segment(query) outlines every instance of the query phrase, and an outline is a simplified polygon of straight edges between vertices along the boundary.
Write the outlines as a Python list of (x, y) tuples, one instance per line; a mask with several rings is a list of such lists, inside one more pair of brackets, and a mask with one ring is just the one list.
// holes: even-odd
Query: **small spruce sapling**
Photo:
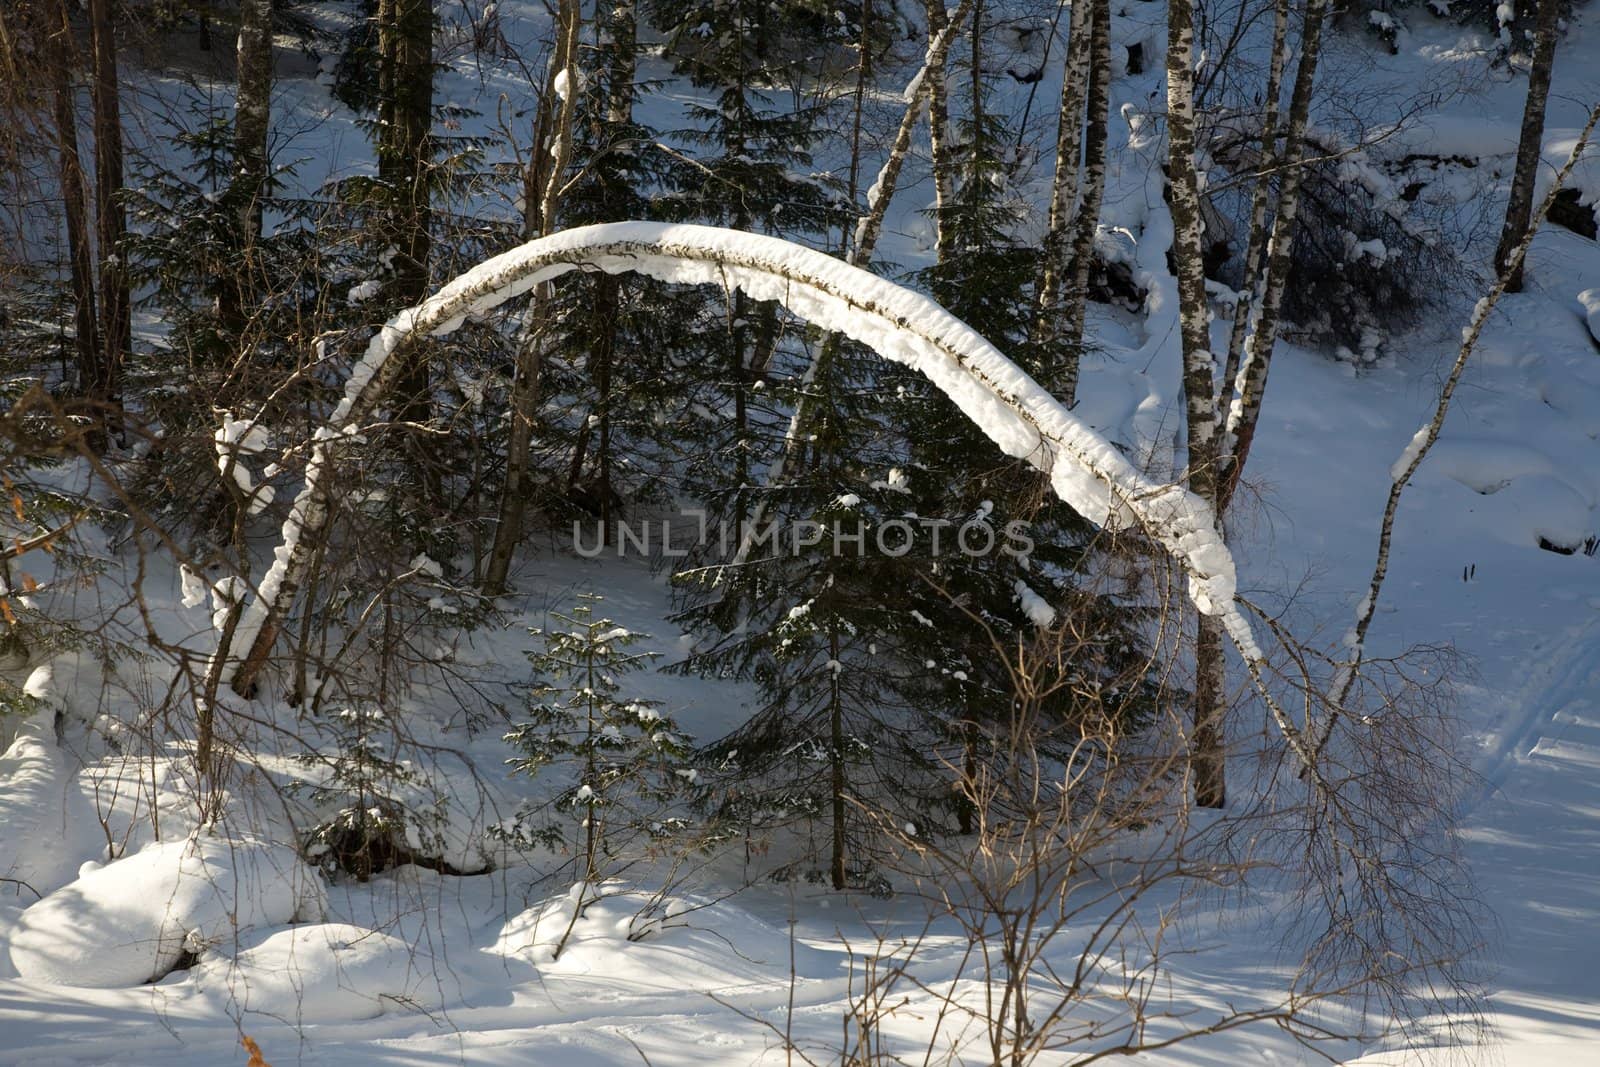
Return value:
[[(658, 654), (633, 650), (644, 635), (633, 633), (595, 612), (601, 596), (581, 593), (570, 613), (551, 612), (551, 626), (529, 630), (543, 645), (526, 653), (536, 676), (529, 702), (531, 719), (508, 732), (504, 738), (523, 753), (507, 761), (514, 771), (533, 775), (559, 765), (570, 777), (551, 803), (559, 810), (570, 810), (582, 831), (580, 860), (583, 881), (597, 882), (636, 834), (666, 838), (685, 824), (664, 811), (673, 798), (700, 785), (697, 771), (684, 765), (690, 751), (689, 740), (654, 702), (625, 698), (619, 678), (644, 667)], [(530, 834), (525, 828), (530, 812), (517, 815), (514, 836), (555, 846), (567, 838), (558, 824)]]
[(388, 715), (376, 706), (360, 705), (340, 709), (318, 727), (332, 734), (331, 747), (299, 756), (306, 765), (323, 768), (315, 780), (298, 780), (290, 786), (291, 793), (306, 793), (314, 809), (323, 815), (306, 837), (305, 856), (330, 876), (341, 870), (366, 883), (374, 874), (405, 863), (421, 862), (442, 850), (443, 796), (410, 761), (399, 756), (401, 746)]

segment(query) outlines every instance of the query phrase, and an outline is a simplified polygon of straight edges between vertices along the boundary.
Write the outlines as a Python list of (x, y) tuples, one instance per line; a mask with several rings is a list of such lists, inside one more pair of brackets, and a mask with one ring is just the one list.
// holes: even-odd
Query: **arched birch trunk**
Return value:
[[(1219, 617), (1249, 665), (1262, 659), (1248, 623), (1234, 601), (1235, 571), (1208, 505), (1179, 486), (1159, 484), (1138, 471), (1114, 445), (1077, 419), (1003, 354), (928, 298), (826, 255), (782, 240), (712, 227), (645, 223), (617, 223), (574, 229), (529, 242), (468, 272), (416, 307), (402, 311), (379, 331), (348, 381), (344, 398), (313, 442), (304, 483), (284, 524), (283, 539), (241, 622), (239, 646), (248, 649), (232, 678), (235, 691), (249, 692), (305, 579), (315, 548), (324, 537), (334, 499), (334, 474), (342, 441), (356, 437), (391, 395), (415, 340), (449, 334), (464, 321), (574, 269), (642, 273), (668, 281), (691, 284), (732, 284), (757, 300), (776, 300), (803, 318), (857, 340), (889, 359), (910, 365), (925, 374), (1005, 452), (1047, 472), (1057, 495), (1090, 521), (1108, 527), (1139, 526), (1172, 553), (1189, 576), (1190, 595), (1202, 612)], [(1299, 732), (1274, 712), (1296, 745)]]

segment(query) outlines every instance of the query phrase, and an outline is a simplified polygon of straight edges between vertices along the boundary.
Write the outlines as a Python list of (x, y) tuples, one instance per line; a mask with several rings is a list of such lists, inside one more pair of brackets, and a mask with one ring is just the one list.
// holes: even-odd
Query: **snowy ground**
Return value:
[[(243, 913), (211, 867), (203, 891), (168, 879), (170, 843), (144, 848), (140, 797), (97, 798), (114, 815), (102, 827), (91, 780), (68, 778), (45, 722), (26, 728), (0, 763), (0, 868), (21, 857), (39, 882), (100, 901), (102, 927), (76, 930), (90, 951), (52, 962), (109, 988), (46, 984), (15, 975), (36, 968), (41, 935), (85, 914), (56, 892), (57, 919), (19, 890), (0, 901), (0, 1063), (243, 1064), (239, 1034), (249, 1034), (272, 1064), (748, 1064), (785, 1062), (784, 1027), (802, 1050), (837, 1044), (841, 1015), (860, 979), (844, 939), (859, 949), (874, 929), (892, 941), (922, 926), (911, 903), (831, 894), (809, 885), (760, 885), (724, 900), (700, 885), (675, 895), (682, 913), (652, 937), (630, 942), (629, 923), (644, 899), (626, 894), (590, 907), (560, 960), (549, 959), (548, 941), (570, 915), (564, 887), (517, 873), (455, 878), (406, 867), (361, 886), (307, 887), (293, 861), (266, 846), (232, 853), (218, 867), (273, 870)], [(1600, 359), (1576, 296), (1600, 283), (1600, 247), (1563, 230), (1548, 230), (1535, 243), (1528, 292), (1505, 300), (1486, 334), (1441, 442), (1401, 509), (1394, 563), (1372, 636), (1379, 652), (1420, 642), (1453, 644), (1474, 667), (1457, 708), (1482, 779), (1466, 817), (1466, 842), (1479, 893), (1497, 922), (1484, 932), (1496, 1045), (1486, 1052), (1513, 1067), (1589, 1062), (1600, 1038), (1600, 598), (1597, 558), (1541, 551), (1537, 541), (1593, 534), (1600, 489)], [(1296, 589), (1291, 618), (1335, 633), (1345, 626), (1370, 566), (1389, 469), (1427, 411), (1473, 293), (1448, 295), (1440, 316), (1390, 344), (1386, 360), (1361, 374), (1320, 354), (1285, 346), (1276, 363), (1249, 477), (1262, 502), (1241, 529), (1241, 586), (1270, 605)], [(1396, 58), (1346, 43), (1331, 64), (1383, 86), (1451, 71), (1476, 85), (1428, 126), (1432, 145), (1487, 153), (1514, 140), (1522, 82), (1477, 84), (1482, 55), (1460, 45), (1461, 32), (1420, 19)], [(652, 645), (670, 657), (678, 645), (661, 586), (639, 565), (584, 563), (543, 551), (522, 566), (527, 614), (504, 631), (462, 638), (453, 660), (491, 675), (520, 659), (524, 624), (574, 588), (600, 587), (619, 623), (658, 635)], [(1106, 350), (1086, 373), (1082, 414), (1123, 441), (1146, 444), (1177, 425), (1178, 370), (1146, 321), (1109, 313), (1097, 323)], [(1174, 971), (1172, 1000), (1201, 1009), (1266, 994), (1274, 967), (1243, 918), (1220, 913), (1198, 917), (1190, 933), (1206, 948)], [(1594, 48), (1600, 17), (1585, 9), (1567, 40), (1549, 121), (1549, 154), (1559, 155), (1598, 83), (1582, 61)], [(701, 737), (737, 720), (750, 693), (659, 674), (644, 684)], [(1173, 1064), (1297, 1063), (1310, 1057), (1271, 1028), (1241, 1031), (1149, 1059)], [(163, 900), (216, 940), (197, 966), (143, 986), (137, 968), (190, 947), (139, 927), (148, 900)], [(1150, 219), (1149, 187), (1131, 149), (1108, 212), (1136, 231)], [(953, 927), (936, 924), (918, 960), (931, 980), (954, 973), (960, 947)], [(158, 613), (173, 635), (200, 631), (207, 612), (183, 607), (176, 573)], [(885, 253), (903, 264), (920, 254), (917, 219), (902, 213)], [(347, 119), (306, 124), (321, 160), (341, 159), (332, 142), (350, 135)], [(1417, 1056), (1346, 1046), (1327, 1050), (1345, 1062), (1402, 1063)], [(126, 834), (130, 856), (96, 872), (107, 834)], [(54, 690), (69, 701), (85, 665), (62, 662)], [(906, 1011), (889, 1025), (901, 1037), (926, 1033), (926, 1018)], [(1155, 76), (1118, 82), (1119, 100), (1144, 98)], [(284, 96), (309, 109), (318, 91), (308, 82), (286, 86)], [(188, 812), (171, 810), (165, 840), (183, 836)], [(460, 757), (491, 768), (498, 757), (490, 744)], [(445, 722), (437, 740), (463, 743)]]

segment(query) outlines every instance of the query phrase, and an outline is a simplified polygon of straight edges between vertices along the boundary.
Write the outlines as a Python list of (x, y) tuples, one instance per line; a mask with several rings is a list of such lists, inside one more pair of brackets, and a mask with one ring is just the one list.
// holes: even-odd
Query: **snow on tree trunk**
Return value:
[(1309, 120), (1323, 27), (1329, 0), (1309, 0), (1302, 29), (1301, 56), (1296, 74), (1280, 167), (1281, 173), (1279, 195), (1266, 255), (1266, 266), (1260, 289), (1262, 296), (1236, 379), (1231, 386), (1233, 394), (1226, 421), (1226, 437), (1221, 454), (1223, 466), (1218, 497), (1219, 512), (1225, 511), (1245, 465), (1258, 422), (1290, 268), (1293, 242), (1299, 206), (1305, 131)]
[[(1535, 43), (1521, 128), (1515, 171), (1502, 233), (1496, 250), (1495, 265), (1497, 272), (1504, 272), (1512, 251), (1528, 228), (1543, 140), (1546, 103), (1551, 84), (1560, 0), (1539, 0)], [(1521, 266), (1508, 277), (1507, 292), (1521, 292), (1523, 284)]]
[(561, 30), (563, 38), (559, 54), (560, 68), (551, 87), (559, 98), (556, 131), (550, 147), (551, 162), (541, 199), (540, 216), (541, 236), (552, 232), (571, 154), (573, 121), (579, 94), (578, 40), (583, 24), (578, 0), (561, 0)]
[(239, 627), (238, 646), (251, 649), (233, 676), (236, 690), (248, 691), (271, 649), (281, 618), (292, 606), (329, 517), (333, 488), (332, 473), (341, 441), (357, 436), (397, 382), (409, 340), (449, 334), (466, 320), (576, 268), (589, 267), (612, 273), (638, 272), (673, 283), (735, 286), (754, 300), (773, 300), (826, 330), (836, 331), (926, 375), (1005, 452), (1047, 472), (1057, 494), (1088, 520), (1102, 526), (1139, 526), (1171, 552), (1189, 575), (1189, 594), (1203, 613), (1218, 615), (1247, 662), (1260, 661), (1252, 630), (1234, 602), (1235, 569), (1207, 502), (1177, 486), (1159, 484), (1140, 472), (1113, 444), (1084, 424), (988, 342), (928, 298), (822, 253), (775, 238), (713, 227), (632, 222), (583, 227), (529, 242), (460, 276), (418, 306), (401, 312), (381, 328), (350, 375), (343, 399), (313, 441), (304, 484), (283, 527), (283, 539)]
[(1093, 0), (1090, 48), (1090, 83), (1088, 93), (1081, 203), (1075, 220), (1070, 279), (1059, 332), (1066, 359), (1062, 365), (1058, 396), (1069, 409), (1075, 404), (1083, 346), (1090, 274), (1095, 256), (1095, 244), (1106, 182), (1111, 65), (1110, 38), (1110, 0)]
[[(1084, 113), (1090, 75), (1091, 41), (1090, 9), (1100, 0), (1072, 0), (1068, 30), (1068, 46), (1059, 105), (1055, 166), (1036, 295), (1037, 305), (1031, 331), (1033, 343), (1040, 347), (1043, 357), (1052, 364), (1059, 331), (1060, 304), (1069, 238), (1077, 198), (1084, 137)], [(1051, 374), (1049, 384), (1061, 395), (1055, 374)]]
[[(1289, 9), (1289, 0), (1275, 0), (1271, 56), (1265, 92), (1257, 179), (1253, 191), (1247, 245), (1243, 261), (1243, 288), (1250, 296), (1240, 299), (1236, 306), (1224, 368), (1221, 398), (1229, 398), (1239, 368), (1251, 316), (1260, 301), (1265, 275), (1261, 261), (1269, 232), (1267, 215), (1276, 160), (1280, 94), (1287, 50), (1286, 45)], [(1226, 412), (1219, 412), (1220, 417), (1226, 418)]]

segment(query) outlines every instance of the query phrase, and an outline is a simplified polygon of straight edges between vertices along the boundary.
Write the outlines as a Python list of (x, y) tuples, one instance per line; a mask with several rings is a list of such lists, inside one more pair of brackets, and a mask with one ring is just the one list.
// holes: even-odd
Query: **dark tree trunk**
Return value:
[[(1505, 273), (1512, 253), (1529, 226), (1536, 180), (1541, 154), (1546, 104), (1551, 82), (1556, 41), (1559, 0), (1540, 0), (1533, 56), (1511, 192), (1503, 229), (1495, 255), (1496, 273)], [(1505, 291), (1520, 292), (1523, 286), (1523, 265), (1519, 263), (1511, 274)]]
[[(611, 381), (621, 307), (621, 283), (615, 275), (604, 274), (593, 282), (593, 299), (598, 326), (593, 335), (589, 358), (591, 378), (595, 393), (595, 441), (596, 491), (603, 544), (609, 543), (612, 520)], [(633, 0), (617, 0), (603, 25), (611, 50), (606, 75), (605, 123), (615, 130), (630, 127), (633, 120), (633, 85), (636, 73), (637, 25)]]
[[(430, 171), (433, 94), (432, 42), (434, 19), (432, 0), (379, 0), (380, 93), (378, 162), (380, 180), (390, 192), (388, 227), (391, 247), (396, 249), (393, 278), (386, 303), (395, 310), (413, 305), (426, 297), (431, 249)], [(400, 419), (417, 424), (426, 423), (432, 415), (430, 376), (425, 351), (415, 348), (400, 388), (403, 401)]]
[[(53, 101), (58, 153), (58, 174), (61, 187), (69, 254), (70, 278), (74, 303), (75, 348), (80, 388), (89, 396), (104, 377), (100, 362), (102, 353), (94, 289), (94, 263), (86, 204), (86, 183), (78, 143), (76, 98), (71, 74), (76, 65), (76, 49), (66, 4), (64, 0), (59, 4), (59, 25), (55, 34), (56, 47), (51, 50), (54, 80)], [(97, 439), (91, 442), (96, 451), (104, 449), (103, 431), (96, 431)]]
[[(844, 756), (846, 737), (844, 728), (842, 700), (838, 672), (831, 672), (829, 716), (830, 733), (831, 855), (831, 883), (836, 892), (847, 888), (847, 845), (846, 838), (847, 780)], [(838, 634), (830, 634), (830, 656), (836, 663), (840, 653)]]
[(241, 0), (237, 52), (237, 88), (234, 135), (234, 169), (226, 197), (233, 217), (235, 245), (228, 275), (223, 281), (220, 309), (221, 326), (228, 336), (236, 340), (247, 317), (249, 304), (257, 295), (251, 282), (256, 245), (261, 237), (263, 214), (262, 200), (268, 180), (268, 144), (272, 79), (272, 25), (271, 0)]
[(114, 424), (118, 422), (114, 411), (120, 399), (121, 371), (124, 356), (131, 347), (131, 317), (127, 272), (121, 257), (126, 226), (123, 187), (122, 130), (120, 116), (119, 81), (114, 28), (116, 0), (88, 0), (94, 70), (92, 85), (95, 151), (95, 193), (98, 248), (100, 259), (100, 336), (102, 351), (97, 377), (88, 390), (90, 399), (103, 407), (106, 418)]

